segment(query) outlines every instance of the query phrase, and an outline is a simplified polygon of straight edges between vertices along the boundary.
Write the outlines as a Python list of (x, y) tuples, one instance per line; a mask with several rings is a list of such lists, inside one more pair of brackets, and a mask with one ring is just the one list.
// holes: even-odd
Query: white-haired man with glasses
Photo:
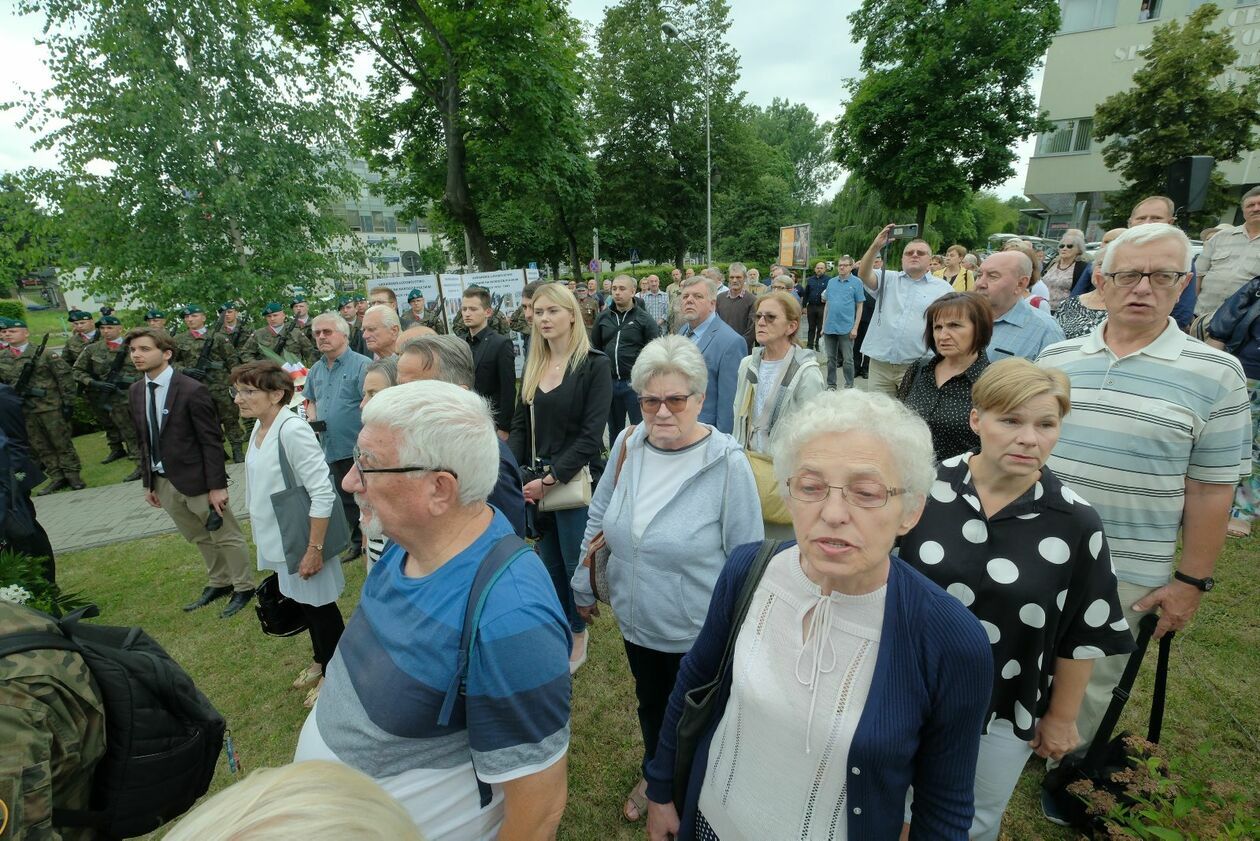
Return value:
[[(1182, 231), (1166, 223), (1147, 223), (1128, 229), (1110, 244), (1103, 259), (1100, 290), (1109, 316), (1087, 335), (1046, 347), (1037, 364), (1063, 369), (1071, 380), (1072, 411), (1063, 420), (1061, 436), (1048, 464), (1077, 502), (1083, 496), (1101, 515), (1118, 581), (1118, 591), (1130, 628), (1136, 633), (1142, 613), (1158, 610), (1160, 618), (1155, 637), (1186, 627), (1211, 586), (1213, 569), (1223, 544), (1235, 483), (1250, 472), (1250, 422), (1244, 376), (1237, 359), (1184, 335), (1170, 315), (1190, 276), (1190, 243)], [(1126, 655), (1097, 659), (1078, 719), (1078, 730), (1085, 745), (1091, 741), (1127, 661)], [(1179, 535), (1183, 546), (1178, 560), (1176, 549)]]
[[(427, 838), (552, 838), (565, 806), (570, 697), (569, 627), (543, 562), (516, 536), (504, 515), (486, 502), (500, 473), (497, 440), (489, 404), (476, 394), (453, 384), (431, 380), (398, 385), (378, 393), (363, 410), (363, 425), (344, 488), (356, 495), (367, 527), (393, 540), (367, 577), (360, 600), (329, 667), (320, 696), (300, 735), (295, 760), (324, 759), (343, 762), (373, 777), (404, 806)], [(472, 639), (463, 641), (466, 609), (476, 578), (489, 578), (472, 619)]]

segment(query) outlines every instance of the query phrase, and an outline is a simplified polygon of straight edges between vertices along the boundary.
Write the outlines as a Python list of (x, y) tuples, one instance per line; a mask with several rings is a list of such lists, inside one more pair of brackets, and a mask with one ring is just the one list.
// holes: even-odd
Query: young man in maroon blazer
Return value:
[(141, 450), (140, 462), (147, 503), (165, 509), (185, 539), (197, 546), (205, 562), (210, 580), (199, 597), (182, 609), (192, 612), (221, 597), (232, 596), (220, 617), (227, 618), (240, 611), (254, 595), (253, 577), (246, 542), (228, 503), (227, 478), (222, 434), (215, 405), (205, 385), (172, 369), (170, 363), (176, 345), (168, 334), (147, 328), (135, 328), (126, 337), (132, 363), (145, 377), (130, 386), (130, 408)]

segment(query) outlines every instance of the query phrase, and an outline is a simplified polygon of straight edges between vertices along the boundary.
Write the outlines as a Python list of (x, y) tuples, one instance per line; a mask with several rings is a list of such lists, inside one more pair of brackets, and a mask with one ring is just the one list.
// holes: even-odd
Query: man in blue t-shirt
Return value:
[(842, 364), (846, 388), (854, 387), (855, 365), (853, 348), (866, 297), (861, 281), (852, 272), (854, 264), (851, 256), (846, 254), (837, 261), (837, 275), (831, 278), (823, 295), (824, 304), (823, 327), (824, 342), (828, 358), (827, 375), (827, 387), (835, 390), (837, 367)]
[(432, 838), (553, 837), (564, 809), (570, 724), (569, 629), (549, 576), (538, 556), (526, 548), (486, 589), (469, 653), (464, 691), (450, 695), (460, 673), (461, 635), (469, 593), (481, 562), (512, 529), (502, 514), (486, 502), (499, 477), (497, 439), (488, 403), (473, 392), (443, 381), (405, 383), (382, 391), (363, 410), (363, 426), (344, 488), (357, 496), (368, 536), (380, 533), (394, 541), (366, 578), (360, 602), (329, 665), (315, 706), (300, 734), (294, 761), (321, 759), (342, 762), (370, 775), (407, 810), (424, 836)]

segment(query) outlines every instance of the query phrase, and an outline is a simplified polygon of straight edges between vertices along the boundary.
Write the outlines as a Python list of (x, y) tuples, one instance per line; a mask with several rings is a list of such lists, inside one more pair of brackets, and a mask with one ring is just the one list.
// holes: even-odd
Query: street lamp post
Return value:
[(706, 164), (706, 266), (712, 265), (712, 170), (711, 147), (710, 93), (711, 81), (707, 63), (692, 46), (679, 38), (680, 31), (673, 23), (666, 21), (661, 26), (662, 33), (669, 38), (677, 40), (691, 51), (704, 70), (705, 78), (704, 92), (705, 102)]

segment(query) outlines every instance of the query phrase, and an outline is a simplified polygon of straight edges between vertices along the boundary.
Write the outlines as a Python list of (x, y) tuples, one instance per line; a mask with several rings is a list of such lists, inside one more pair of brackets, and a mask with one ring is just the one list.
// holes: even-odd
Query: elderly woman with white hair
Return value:
[[(973, 813), (972, 786), (981, 727), (992, 684), (992, 663), (984, 630), (961, 604), (892, 554), (893, 542), (917, 523), (935, 474), (931, 436), (923, 420), (888, 397), (856, 390), (821, 393), (780, 427), (771, 444), (775, 466), (795, 528), (796, 543), (740, 546), (721, 571), (701, 634), (682, 663), (654, 758), (648, 768), (649, 838), (712, 839), (818, 838), (895, 839), (902, 831), (905, 796), (913, 784), (915, 796), (910, 838), (966, 840)], [(696, 719), (693, 689), (713, 687), (715, 694), (706, 719)]]
[(1085, 240), (1082, 231), (1075, 229), (1067, 229), (1059, 240), (1057, 258), (1050, 261), (1043, 271), (1042, 278), (1049, 292), (1049, 301), (1052, 312), (1056, 313), (1062, 305), (1071, 295), (1078, 282), (1089, 275), (1093, 269), (1086, 257)]
[[(631, 382), (643, 412), (643, 423), (626, 429), (612, 445), (609, 464), (592, 499), (582, 549), (583, 557), (600, 532), (609, 550), (607, 592), (598, 594), (612, 605), (622, 633), (627, 659), (634, 679), (646, 766), (654, 755), (667, 704), (682, 659), (700, 631), (716, 580), (728, 556), (739, 545), (763, 538), (761, 515), (753, 474), (737, 440), (698, 420), (708, 380), (706, 363), (693, 341), (677, 335), (658, 338), (644, 347), (631, 371)], [(579, 612), (586, 621), (599, 614), (589, 568), (581, 565), (570, 581)], [(636, 822), (646, 814), (645, 782), (639, 780), (622, 808), (625, 819)]]

